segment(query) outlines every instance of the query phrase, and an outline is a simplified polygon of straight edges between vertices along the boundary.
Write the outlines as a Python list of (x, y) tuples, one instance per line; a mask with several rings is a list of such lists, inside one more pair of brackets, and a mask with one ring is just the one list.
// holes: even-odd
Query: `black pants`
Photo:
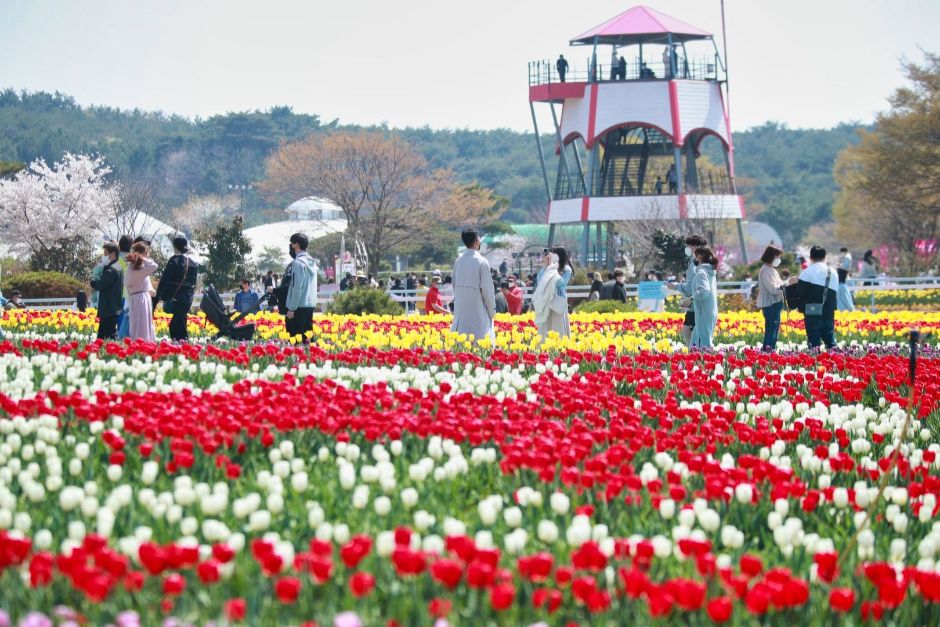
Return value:
[(689, 328), (694, 328), (695, 324), (695, 315), (694, 311), (686, 311), (684, 318), (684, 326), (691, 327)]
[[(290, 336), (303, 335), (312, 330), (312, 324), (313, 308), (299, 308), (293, 312), (293, 318), (286, 318), (285, 325), (287, 331)], [(306, 343), (307, 339), (305, 336), (304, 340)]]
[(100, 317), (97, 338), (102, 340), (117, 339), (118, 314), (112, 316), (104, 317)]
[(805, 316), (805, 326), (809, 349), (818, 348), (823, 341), (828, 349), (835, 347), (834, 331), (834, 318), (830, 316)]
[(173, 312), (169, 328), (170, 338), (175, 341), (184, 341), (188, 339), (188, 335), (187, 324), (189, 312), (192, 304), (191, 302), (177, 300), (173, 302)]

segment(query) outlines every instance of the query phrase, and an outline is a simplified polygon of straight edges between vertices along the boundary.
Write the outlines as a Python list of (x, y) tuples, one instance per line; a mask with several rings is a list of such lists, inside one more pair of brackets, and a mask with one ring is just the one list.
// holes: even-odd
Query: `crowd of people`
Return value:
[[(370, 274), (347, 274), (338, 287), (341, 292), (362, 287), (384, 289), (413, 313), (453, 316), (452, 330), (480, 340), (493, 337), (496, 313), (520, 314), (532, 311), (540, 337), (570, 335), (568, 291), (574, 272), (565, 246), (544, 247), (539, 271), (526, 278), (510, 273), (505, 261), (495, 270), (481, 253), (480, 232), (469, 228), (460, 235), (465, 249), (447, 276), (438, 269), (423, 277), (413, 273), (379, 282)], [(83, 303), (84, 289), (78, 293), (78, 307), (92, 306), (98, 310), (98, 339), (135, 339), (155, 341), (154, 313), (160, 302), (171, 317), (168, 334), (173, 341), (188, 340), (187, 323), (201, 266), (191, 257), (187, 238), (179, 236), (172, 240), (174, 254), (168, 259), (155, 288), (152, 279), (159, 266), (150, 256), (150, 241), (125, 237), (103, 244), (101, 261), (92, 270), (90, 299)], [(784, 251), (771, 244), (764, 251), (755, 286), (749, 292), (764, 317), (763, 351), (776, 350), (783, 311), (796, 309), (803, 314), (809, 348), (835, 347), (834, 320), (836, 310), (854, 310), (851, 292), (847, 287), (853, 267), (852, 254), (843, 247), (834, 268), (827, 263), (827, 251), (819, 245), (811, 247), (808, 260), (797, 257), (801, 270), (797, 277), (779, 269)], [(267, 307), (284, 315), (287, 334), (307, 338), (312, 328), (318, 293), (318, 262), (307, 251), (308, 237), (296, 232), (288, 241), (291, 261), (282, 276), (270, 271), (255, 278), (264, 291), (254, 292), (251, 279), (244, 278), (234, 298), (234, 311), (245, 314)], [(685, 237), (686, 271), (679, 279), (663, 282), (663, 275), (652, 270), (645, 278), (678, 293), (684, 317), (681, 336), (691, 349), (712, 349), (719, 316), (717, 278), (718, 258), (701, 234)], [(627, 303), (626, 276), (621, 268), (602, 277), (599, 272), (590, 275), (589, 299)], [(857, 267), (867, 286), (879, 278), (880, 266), (872, 251), (866, 251)], [(21, 293), (16, 289), (0, 303), (5, 309), (23, 308)], [(664, 311), (662, 297), (649, 302), (646, 311)]]
[(169, 331), (172, 341), (188, 340), (187, 320), (193, 301), (199, 267), (198, 263), (190, 257), (188, 240), (181, 235), (171, 240), (174, 252), (164, 267), (160, 280), (155, 289), (151, 278), (158, 268), (158, 264), (150, 257), (150, 242), (142, 238), (133, 239), (123, 235), (118, 242), (108, 242), (103, 245), (101, 261), (93, 269), (90, 285), (92, 289), (91, 304), (97, 308), (99, 323), (97, 337), (102, 340), (127, 338), (154, 341), (156, 337), (153, 318), (158, 303), (163, 302), (165, 311), (172, 314)]

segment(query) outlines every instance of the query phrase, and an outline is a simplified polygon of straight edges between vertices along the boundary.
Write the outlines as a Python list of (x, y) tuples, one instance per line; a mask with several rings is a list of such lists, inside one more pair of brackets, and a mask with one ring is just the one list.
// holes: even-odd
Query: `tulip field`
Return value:
[[(934, 625), (940, 623), (940, 351), (940, 312), (839, 313), (836, 351), (808, 354), (800, 315), (785, 318), (778, 353), (756, 351), (764, 328), (760, 313), (721, 313), (714, 352), (689, 352), (681, 343), (679, 314), (573, 315), (571, 338), (550, 337), (540, 345), (531, 317), (498, 317), (495, 340), (477, 344), (450, 331), (447, 317), (317, 317), (309, 345), (287, 342), (280, 317), (257, 313), (255, 342), (214, 342), (202, 316), (190, 316), (191, 343), (98, 342), (93, 313), (24, 310), (4, 313), (0, 346), (0, 625), (318, 625), (322, 626), (832, 624)], [(914, 327), (932, 335), (922, 347), (914, 386), (910, 384), (908, 334)], [(158, 340), (166, 336), (168, 317), (157, 315)]]

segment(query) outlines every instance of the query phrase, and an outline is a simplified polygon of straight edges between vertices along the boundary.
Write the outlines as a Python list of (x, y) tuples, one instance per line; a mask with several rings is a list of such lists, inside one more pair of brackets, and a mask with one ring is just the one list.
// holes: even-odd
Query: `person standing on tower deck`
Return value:
[(612, 55), (610, 65), (610, 81), (617, 80), (619, 75), (618, 66), (618, 57), (616, 49), (616, 45), (612, 49)]
[(667, 173), (667, 178), (668, 184), (669, 194), (677, 194), (677, 174), (675, 164), (673, 163)]
[(559, 57), (556, 63), (556, 69), (558, 73), (559, 77), (559, 81), (562, 83), (566, 82), (565, 77), (568, 70), (568, 63), (565, 59), (563, 55), (559, 55)]
[(480, 253), (481, 241), (479, 233), (474, 229), (465, 229), (460, 236), (467, 250), (456, 260), (452, 274), (454, 287), (454, 320), (452, 326), (454, 332), (468, 335), (479, 341), (493, 334), (493, 321), (495, 314), (495, 296), (489, 263)]
[(626, 80), (626, 71), (627, 65), (625, 60), (623, 56), (621, 55), (617, 64), (618, 71), (617, 72), (619, 80)]
[(671, 62), (670, 46), (666, 46), (663, 51), (662, 57), (662, 61), (664, 66), (664, 77), (667, 79), (671, 79), (673, 76), (673, 72)]

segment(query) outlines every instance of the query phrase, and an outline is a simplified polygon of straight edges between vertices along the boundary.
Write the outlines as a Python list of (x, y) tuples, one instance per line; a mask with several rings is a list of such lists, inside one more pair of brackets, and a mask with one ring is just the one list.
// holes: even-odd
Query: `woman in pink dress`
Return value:
[(149, 248), (143, 241), (133, 244), (131, 252), (126, 256), (127, 266), (124, 277), (129, 306), (129, 338), (156, 342), (153, 320), (152, 299), (154, 292), (149, 276), (158, 268), (158, 264), (148, 257)]

